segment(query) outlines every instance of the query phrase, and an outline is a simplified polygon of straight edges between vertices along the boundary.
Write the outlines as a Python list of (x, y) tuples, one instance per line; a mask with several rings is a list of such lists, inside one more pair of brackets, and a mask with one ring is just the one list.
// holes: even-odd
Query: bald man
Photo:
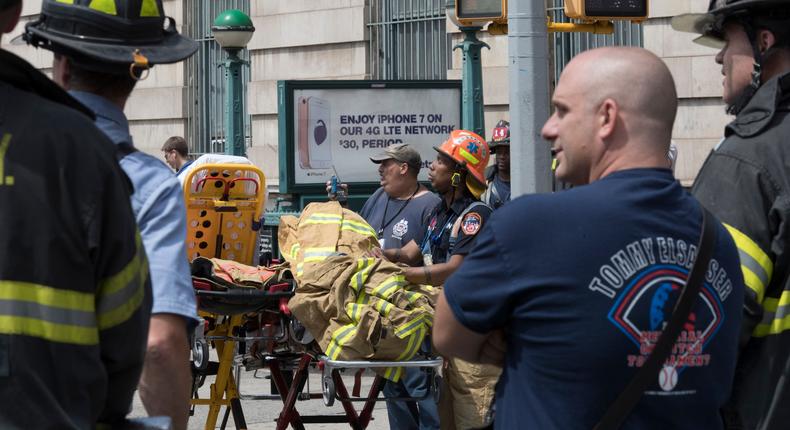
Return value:
[[(447, 280), (435, 314), (433, 340), (441, 353), (471, 361), (504, 365), (504, 371), (496, 390), (496, 429), (591, 429), (645, 361), (668, 319), (695, 257), (700, 234), (702, 211), (700, 205), (674, 180), (666, 159), (677, 104), (674, 83), (666, 66), (654, 55), (639, 48), (603, 48), (579, 54), (564, 70), (553, 97), (554, 113), (543, 128), (543, 137), (552, 142), (559, 161), (557, 176), (576, 187), (560, 193), (519, 197), (493, 214), (461, 268)], [(733, 377), (743, 289), (737, 250), (725, 229), (714, 219), (716, 238), (708, 279), (665, 365), (625, 421), (623, 429), (722, 429), (719, 409), (727, 399)]]

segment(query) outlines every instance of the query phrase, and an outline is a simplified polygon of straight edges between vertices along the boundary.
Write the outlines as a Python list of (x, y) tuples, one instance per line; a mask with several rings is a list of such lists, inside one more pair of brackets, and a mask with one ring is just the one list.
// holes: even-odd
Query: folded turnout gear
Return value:
[[(401, 267), (385, 260), (369, 257), (370, 250), (378, 247), (378, 239), (375, 231), (357, 214), (340, 206), (337, 202), (308, 204), (298, 219), (292, 216), (281, 217), (278, 237), (282, 254), (294, 270), (297, 287), (295, 295), (289, 300), (289, 307), (298, 320), (312, 333), (327, 356), (335, 360), (383, 360), (408, 361), (417, 353), (432, 324), (436, 291), (433, 287), (411, 284), (405, 280)], [(402, 373), (402, 368), (391, 368), (382, 372), (385, 378), (397, 381)]]
[(245, 265), (234, 261), (212, 258), (196, 257), (191, 264), (191, 272), (193, 280), (193, 286), (198, 290), (209, 293), (198, 293), (198, 308), (203, 311), (223, 315), (229, 315), (256, 311), (268, 306), (276, 309), (279, 300), (285, 291), (290, 296), (293, 292), (291, 287), (286, 288), (280, 287), (270, 295), (265, 293), (270, 291), (270, 286), (286, 283), (293, 283), (293, 278), (287, 266), (258, 267)]

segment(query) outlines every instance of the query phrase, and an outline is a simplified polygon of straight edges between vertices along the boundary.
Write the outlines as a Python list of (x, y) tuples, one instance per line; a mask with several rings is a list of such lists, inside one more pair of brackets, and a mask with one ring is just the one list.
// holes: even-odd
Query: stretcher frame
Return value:
[[(349, 423), (352, 429), (365, 429), (371, 421), (373, 409), (377, 401), (423, 400), (411, 398), (381, 398), (380, 394), (387, 380), (377, 373), (366, 396), (359, 396), (361, 376), (366, 369), (397, 367), (424, 367), (432, 376), (427, 396), (432, 396), (438, 402), (440, 373), (443, 362), (441, 358), (410, 361), (352, 361), (332, 360), (323, 355), (309, 352), (265, 355), (263, 359), (278, 393), (274, 395), (245, 395), (240, 392), (239, 372), (242, 365), (237, 359), (239, 344), (260, 341), (283, 341), (288, 336), (290, 311), (287, 307), (287, 300), (293, 295), (293, 291), (264, 291), (241, 289), (222, 291), (211, 291), (199, 286), (200, 281), (194, 279), (195, 291), (198, 300), (240, 298), (248, 301), (242, 312), (230, 312), (226, 315), (198, 310), (203, 320), (197, 331), (193, 344), (193, 359), (199, 360), (197, 372), (203, 372), (202, 377), (214, 373), (211, 364), (217, 364), (215, 381), (211, 384), (208, 398), (197, 398), (198, 376), (193, 379), (193, 397), (190, 402), (192, 410), (197, 405), (210, 406), (205, 425), (206, 430), (215, 429), (221, 407), (227, 408), (221, 424), (223, 430), (231, 413), (237, 430), (247, 428), (240, 400), (282, 400), (283, 406), (276, 421), (276, 430), (286, 429), (289, 425), (298, 430), (308, 423)], [(188, 215), (188, 251), (190, 260), (196, 256), (215, 257), (238, 261), (245, 264), (252, 263), (256, 234), (262, 214), (265, 191), (265, 177), (259, 169), (250, 165), (224, 164), (206, 164), (190, 172), (184, 184), (184, 190)], [(248, 317), (263, 309), (275, 307), (280, 311), (279, 331), (265, 336), (239, 336), (238, 332)], [(246, 236), (242, 237), (241, 226), (237, 230), (241, 252), (235, 253), (224, 245), (224, 215), (240, 212), (252, 214)], [(329, 407), (337, 400), (342, 406), (346, 415), (300, 415), (296, 408), (296, 400), (320, 399)], [(206, 245), (200, 255), (193, 237), (196, 229), (194, 223), (195, 211), (200, 211), (200, 217), (211, 219), (215, 227), (210, 234), (204, 233)], [(322, 393), (310, 393), (308, 383), (310, 366), (318, 367), (322, 372)], [(339, 372), (346, 369), (355, 369), (355, 384), (351, 396)], [(295, 362), (294, 374), (289, 387), (284, 371), (284, 365)], [(217, 349), (218, 363), (209, 362), (209, 343)], [(359, 413), (354, 407), (353, 402), (365, 402)], [(250, 305), (258, 310), (250, 313)], [(234, 190), (234, 184), (243, 186)], [(303, 392), (306, 385), (309, 392)]]

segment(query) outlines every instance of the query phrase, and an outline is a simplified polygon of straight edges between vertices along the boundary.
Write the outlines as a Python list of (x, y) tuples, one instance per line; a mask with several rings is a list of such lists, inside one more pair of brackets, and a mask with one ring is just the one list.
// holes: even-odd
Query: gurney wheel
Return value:
[(193, 363), (194, 368), (200, 371), (206, 370), (208, 366), (209, 360), (209, 346), (205, 339), (201, 338), (198, 338), (194, 340), (192, 349)]
[(336, 388), (333, 380), (331, 375), (323, 375), (322, 389), (323, 401), (325, 406), (329, 407), (333, 405), (335, 400), (336, 392)]

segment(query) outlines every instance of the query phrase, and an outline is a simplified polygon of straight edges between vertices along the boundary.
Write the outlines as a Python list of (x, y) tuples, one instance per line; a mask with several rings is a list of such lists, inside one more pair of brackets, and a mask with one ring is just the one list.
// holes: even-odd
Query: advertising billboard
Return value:
[[(379, 180), (377, 166), (368, 158), (393, 144), (408, 143), (420, 152), (425, 168), (435, 157), (434, 147), (440, 145), (452, 130), (460, 128), (461, 110), (461, 81), (402, 81), (394, 82), (362, 81), (281, 81), (279, 91), (281, 192), (313, 192), (322, 190), (326, 182), (334, 175), (343, 183), (376, 185)], [(421, 169), (419, 180), (427, 181), (427, 169)]]

